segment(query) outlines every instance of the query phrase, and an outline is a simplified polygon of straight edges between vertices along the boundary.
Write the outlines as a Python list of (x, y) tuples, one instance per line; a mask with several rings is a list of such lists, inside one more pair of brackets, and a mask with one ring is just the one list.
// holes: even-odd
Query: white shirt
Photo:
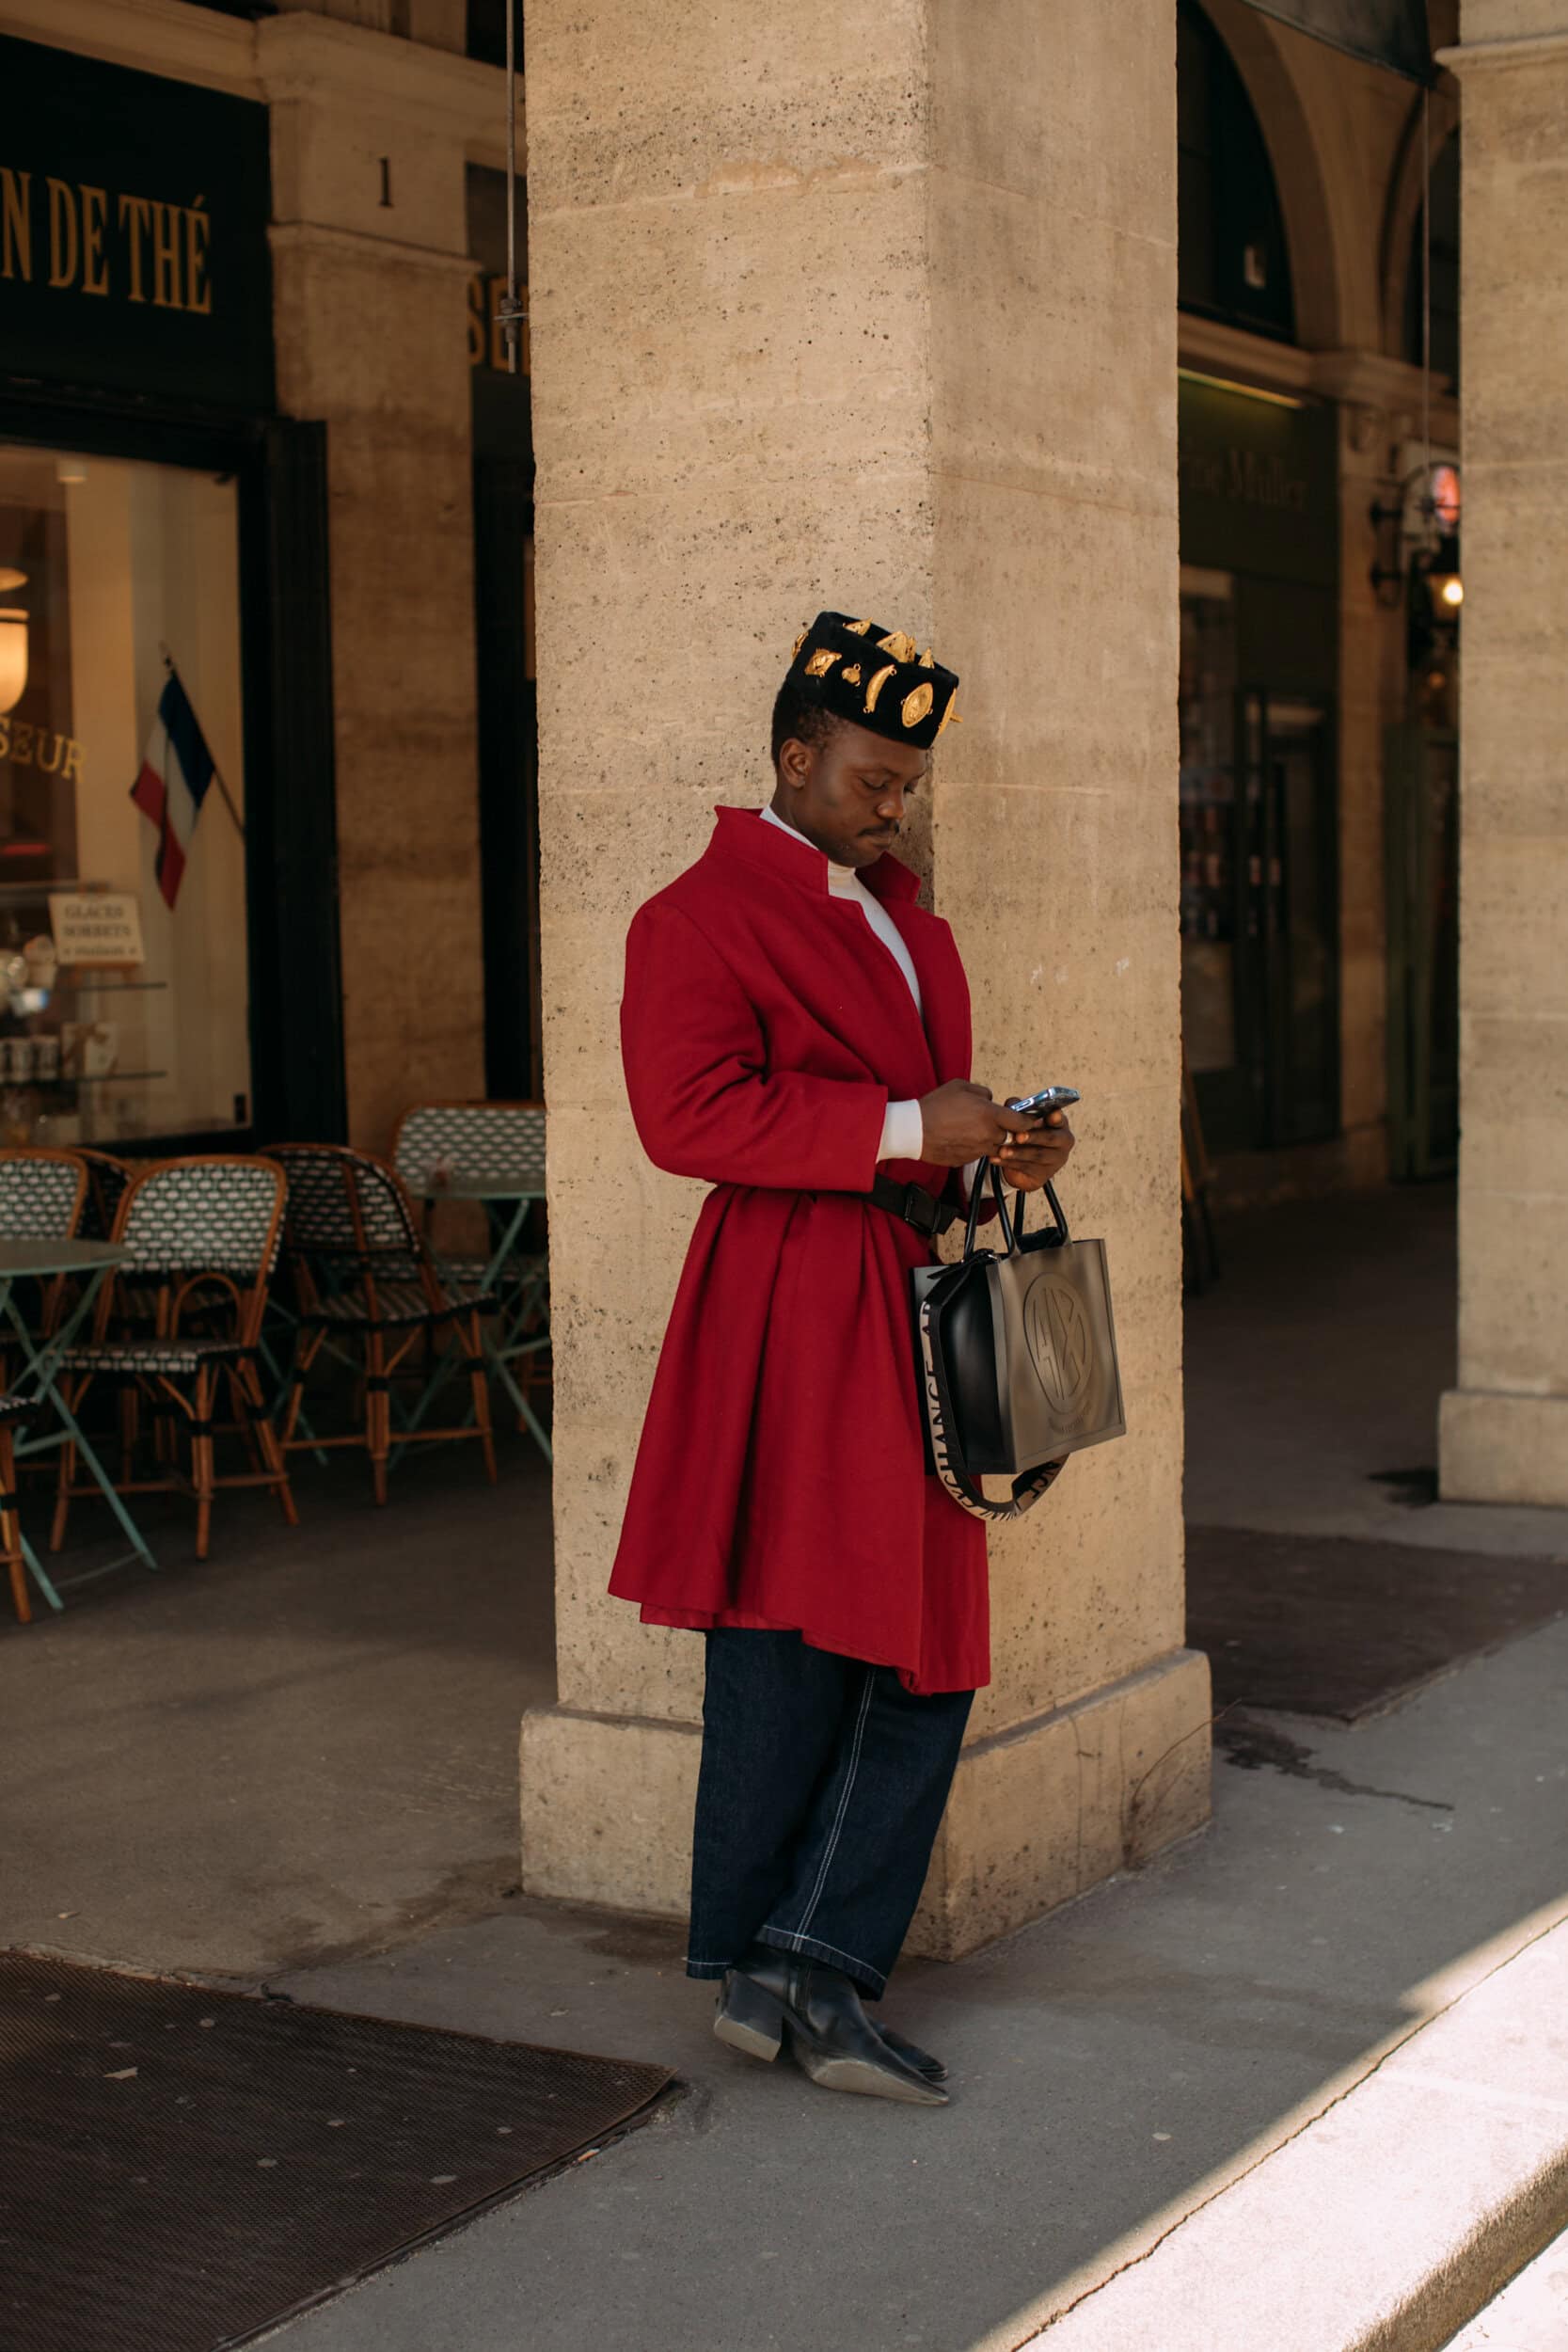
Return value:
[[(907, 984), (918, 1012), (925, 1016), (917, 973), (905, 941), (884, 906), (864, 885), (856, 870), (828, 860), (829, 894), (856, 903), (878, 938), (894, 958)], [(879, 1161), (918, 1161), (923, 1155), (924, 1135), (919, 1100), (911, 1099), (888, 1102), (877, 1155)], [(805, 849), (815, 847), (768, 807), (761, 818)]]

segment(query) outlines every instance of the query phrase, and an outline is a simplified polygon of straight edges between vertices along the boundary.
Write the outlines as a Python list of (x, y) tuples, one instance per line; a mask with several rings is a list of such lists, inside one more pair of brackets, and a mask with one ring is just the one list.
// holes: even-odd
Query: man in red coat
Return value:
[(990, 1678), (985, 1530), (926, 1472), (908, 1279), (953, 1215), (954, 1171), (994, 1159), (1013, 1185), (1032, 1190), (1062, 1168), (1073, 1141), (1067, 1125), (1008, 1111), (970, 1078), (970, 1008), (964, 972), (947, 925), (917, 905), (915, 874), (888, 853), (951, 710), (958, 679), (906, 637), (866, 620), (823, 612), (800, 640), (773, 712), (775, 791), (768, 811), (723, 807), (705, 854), (638, 912), (629, 931), (622, 1029), (628, 1093), (641, 1143), (658, 1167), (708, 1181), (653, 1385), (610, 1590), (640, 1604), (644, 1622), (703, 1629), (707, 1656), (688, 1974), (723, 1979), (716, 2029), (730, 2044), (768, 2059), (784, 2045), (826, 2087), (944, 2104), (941, 2064), (863, 2013), (862, 1994), (879, 1999), (919, 1897), (975, 1688)]

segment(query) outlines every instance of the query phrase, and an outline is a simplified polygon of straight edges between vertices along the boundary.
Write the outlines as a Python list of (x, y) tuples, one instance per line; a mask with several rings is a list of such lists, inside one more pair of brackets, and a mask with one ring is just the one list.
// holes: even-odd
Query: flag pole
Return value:
[[(213, 763), (213, 774), (225, 806), (243, 843), (246, 838), (245, 825), (215, 759)], [(159, 651), (170, 676), (180, 683), (194, 714), (195, 706), (179, 676), (175, 662), (166, 644), (160, 640)], [(211, 746), (202, 731), (202, 739), (211, 757)]]

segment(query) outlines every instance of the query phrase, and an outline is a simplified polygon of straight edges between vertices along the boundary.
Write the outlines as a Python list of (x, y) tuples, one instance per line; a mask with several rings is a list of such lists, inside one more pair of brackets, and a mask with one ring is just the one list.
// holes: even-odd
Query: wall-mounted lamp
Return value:
[[(0, 605), (0, 714), (12, 710), (25, 690), (28, 674), (28, 615), (24, 608)], [(0, 566), (0, 594), (12, 593), (26, 584), (26, 573), (13, 567)]]
[(1438, 542), (1435, 549), (1424, 560), (1416, 560), (1418, 577), (1427, 593), (1433, 619), (1439, 622), (1455, 621), (1465, 599), (1457, 534), (1446, 533)]
[(1379, 538), (1370, 579), (1379, 602), (1390, 611), (1405, 604), (1414, 628), (1456, 629), (1464, 596), (1459, 541), (1461, 501), (1459, 470), (1449, 463), (1418, 467), (1402, 480), (1396, 501), (1375, 501), (1369, 514)]

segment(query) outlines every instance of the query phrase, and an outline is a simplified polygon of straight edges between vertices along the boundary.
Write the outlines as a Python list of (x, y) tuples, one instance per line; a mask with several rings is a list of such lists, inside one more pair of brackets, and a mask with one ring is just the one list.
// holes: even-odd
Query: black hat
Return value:
[(797, 640), (787, 682), (800, 688), (805, 698), (835, 715), (888, 739), (928, 749), (951, 719), (958, 717), (952, 707), (958, 682), (957, 674), (936, 662), (929, 647), (917, 657), (915, 641), (900, 631), (885, 631), (873, 621), (824, 611)]

